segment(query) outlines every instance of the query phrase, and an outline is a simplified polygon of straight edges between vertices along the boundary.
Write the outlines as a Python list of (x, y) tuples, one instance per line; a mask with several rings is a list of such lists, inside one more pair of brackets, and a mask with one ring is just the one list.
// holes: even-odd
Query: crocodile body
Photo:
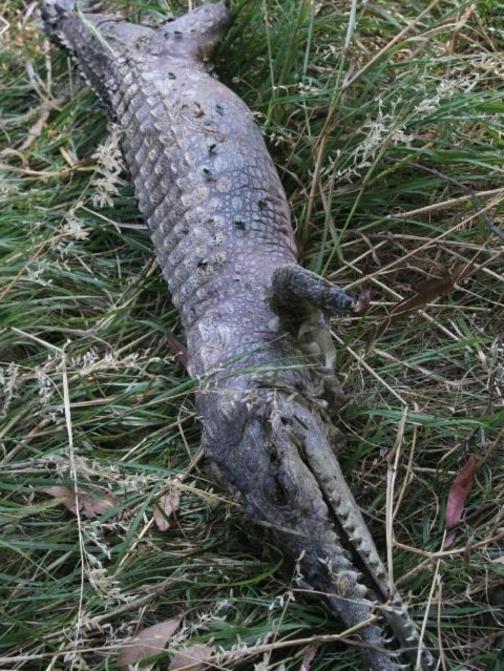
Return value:
[[(203, 429), (202, 443), (207, 457), (221, 478), (239, 496), (250, 518), (273, 535), (278, 545), (301, 566), (305, 585), (322, 593), (349, 628), (370, 621), (358, 631), (370, 669), (392, 671), (400, 668), (397, 650), (386, 646), (385, 633), (392, 631), (398, 648), (409, 648), (410, 660), (417, 658), (418, 635), (393, 590), (358, 507), (349, 490), (333, 452), (327, 409), (327, 380), (332, 357), (322, 312), (349, 309), (352, 300), (330, 284), (298, 266), (289, 209), (282, 185), (251, 112), (236, 95), (206, 72), (205, 61), (228, 25), (229, 16), (223, 5), (206, 5), (156, 29), (132, 24), (109, 14), (78, 14), (71, 0), (45, 0), (43, 14), (47, 32), (68, 49), (121, 128), (123, 150), (142, 213), (148, 224), (162, 271), (181, 316), (187, 342), (190, 374), (199, 380), (196, 402)], [(422, 668), (430, 668), (431, 658), (425, 651), (420, 656)]]

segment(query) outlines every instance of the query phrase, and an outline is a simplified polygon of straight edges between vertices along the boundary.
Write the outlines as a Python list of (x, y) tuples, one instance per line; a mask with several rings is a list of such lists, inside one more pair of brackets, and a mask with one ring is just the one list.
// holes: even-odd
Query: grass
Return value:
[[(346, 287), (372, 290), (372, 306), (365, 318), (334, 322), (340, 377), (348, 401), (339, 414), (344, 439), (338, 457), (384, 557), (388, 534), (395, 578), (429, 644), (437, 649), (442, 669), (503, 670), (504, 569), (503, 565), (504, 285), (501, 238), (488, 229), (502, 226), (504, 207), (504, 8), (498, 0), (342, 3), (301, 0), (233, 1), (234, 25), (216, 57), (218, 73), (257, 113), (291, 201), (302, 263)], [(342, 630), (319, 603), (304, 601), (295, 591), (294, 575), (283, 572), (281, 551), (254, 537), (238, 508), (213, 487), (198, 457), (199, 429), (192, 402), (193, 385), (169, 349), (174, 337), (183, 338), (129, 184), (115, 175), (113, 203), (96, 206), (102, 169), (94, 154), (107, 137), (107, 121), (93, 94), (80, 86), (65, 55), (48, 45), (35, 27), (32, 3), (4, 2), (5, 31), (0, 56), (0, 200), (0, 383), (1, 534), (0, 669), (113, 669), (123, 641), (139, 629), (186, 612), (186, 625), (170, 647), (210, 641), (229, 653), (221, 658), (221, 668), (298, 669), (309, 645), (276, 646), (287, 638), (319, 641), (311, 670), (363, 668), (357, 649), (316, 638)], [(441, 553), (448, 488), (470, 456), (484, 454), (452, 552)], [(94, 483), (105, 488), (110, 507), (89, 517), (72, 514), (44, 489), (56, 486), (74, 488), (76, 480), (84, 493)], [(180, 492), (180, 504), (169, 529), (161, 533), (153, 522), (154, 503), (169, 486)], [(461, 265), (474, 264), (468, 277), (445, 296), (429, 296), (424, 284)], [(128, 4), (133, 16), (183, 11), (186, 2), (136, 3)], [(423, 298), (410, 315), (394, 316), (394, 306), (417, 290)]]

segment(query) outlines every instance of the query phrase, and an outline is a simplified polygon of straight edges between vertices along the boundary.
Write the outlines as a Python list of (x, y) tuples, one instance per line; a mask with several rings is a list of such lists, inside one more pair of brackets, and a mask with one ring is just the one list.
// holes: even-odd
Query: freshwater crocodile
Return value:
[(328, 411), (334, 360), (326, 315), (355, 309), (354, 300), (331, 283), (298, 265), (287, 199), (259, 129), (249, 109), (234, 93), (207, 72), (206, 62), (230, 23), (225, 4), (208, 4), (155, 28), (130, 23), (115, 15), (79, 12), (73, 0), (44, 0), (42, 13), (45, 29), (53, 39), (68, 50), (121, 129), (123, 150), (141, 211), (147, 221), (159, 262), (186, 333), (189, 373), (199, 382), (195, 400), (202, 425), (202, 446), (217, 475), (238, 496), (251, 519), (270, 534), (290, 558), (299, 563), (305, 587), (321, 594), (349, 628), (356, 628), (369, 669), (391, 671), (419, 664), (422, 669), (432, 668), (432, 657), (425, 649), (419, 650), (419, 637), (389, 578), (331, 447), (332, 431)]

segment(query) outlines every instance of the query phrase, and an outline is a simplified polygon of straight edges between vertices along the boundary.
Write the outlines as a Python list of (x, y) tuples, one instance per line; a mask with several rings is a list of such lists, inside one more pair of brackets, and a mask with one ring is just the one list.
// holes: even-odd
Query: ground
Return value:
[[(372, 306), (365, 317), (333, 321), (340, 379), (347, 401), (338, 412), (343, 441), (336, 447), (343, 469), (380, 549), (428, 645), (437, 651), (442, 670), (503, 670), (504, 568), (504, 278), (502, 274), (504, 178), (504, 9), (499, 1), (424, 1), (240, 0), (231, 2), (235, 21), (215, 60), (220, 77), (247, 101), (262, 127), (291, 202), (302, 263), (352, 291), (370, 290)], [(114, 669), (125, 640), (143, 628), (184, 615), (183, 621), (157, 666), (164, 667), (175, 650), (193, 644), (213, 645), (213, 663), (224, 669), (361, 669), (358, 649), (320, 638), (343, 630), (319, 602), (304, 600), (294, 574), (282, 568), (282, 552), (253, 535), (239, 508), (212, 485), (199, 454), (200, 428), (193, 408), (193, 385), (175, 353), (183, 336), (121, 162), (116, 136), (94, 94), (80, 84), (67, 57), (47, 42), (37, 29), (36, 2), (3, 2), (0, 101), (0, 381), (1, 536), (0, 669)], [(187, 8), (187, 1), (121, 3), (133, 18), (157, 20)], [(453, 544), (443, 551), (448, 492), (456, 480), (455, 494), (467, 496)], [(76, 483), (81, 493), (78, 512), (73, 494)]]

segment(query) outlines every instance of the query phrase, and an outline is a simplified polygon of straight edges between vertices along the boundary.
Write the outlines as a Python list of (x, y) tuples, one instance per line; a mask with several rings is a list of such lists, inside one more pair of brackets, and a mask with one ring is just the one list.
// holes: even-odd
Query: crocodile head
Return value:
[[(384, 632), (389, 632), (415, 662), (419, 640), (415, 628), (392, 586), (360, 511), (346, 483), (330, 443), (321, 412), (315, 399), (307, 405), (307, 399), (296, 394), (297, 374), (283, 370), (284, 385), (261, 383), (249, 376), (225, 380), (216, 385), (202, 388), (198, 395), (198, 408), (203, 418), (205, 451), (221, 479), (231, 485), (247, 513), (257, 525), (275, 538), (277, 547), (285, 549), (287, 558), (298, 558), (304, 586), (325, 595), (328, 605), (351, 627), (370, 622), (358, 632), (373, 670), (396, 671), (400, 668), (398, 650), (385, 652)], [(420, 657), (420, 669), (431, 669), (432, 659), (425, 650)]]

